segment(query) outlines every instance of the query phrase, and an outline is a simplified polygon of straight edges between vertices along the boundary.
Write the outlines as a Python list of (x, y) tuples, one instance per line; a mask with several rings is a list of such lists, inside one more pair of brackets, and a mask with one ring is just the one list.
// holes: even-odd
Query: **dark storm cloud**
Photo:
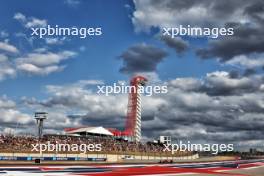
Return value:
[[(142, 127), (143, 134), (147, 136), (171, 135), (175, 139), (188, 140), (195, 142), (234, 143), (240, 149), (246, 146), (260, 146), (260, 142), (254, 144), (254, 141), (263, 141), (262, 137), (264, 124), (263, 119), (264, 110), (263, 105), (264, 100), (263, 93), (260, 87), (264, 82), (260, 75), (249, 78), (238, 73), (218, 72), (208, 74), (203, 80), (191, 78), (178, 78), (168, 82), (168, 94), (164, 95), (163, 99), (167, 102), (159, 107), (155, 115), (155, 119), (151, 121), (143, 121)], [(219, 89), (213, 90), (219, 87)]]
[(111, 116), (111, 114), (105, 115), (107, 116), (102, 116), (98, 118), (98, 116), (93, 116), (89, 114), (85, 114), (87, 115), (69, 115), (68, 117), (74, 120), (78, 119), (79, 123), (83, 125), (81, 126), (102, 126), (106, 128), (112, 128), (123, 129), (125, 125), (125, 116)]
[(227, 21), (226, 24), (227, 27), (234, 27), (234, 36), (230, 36), (222, 38), (218, 40), (213, 41), (209, 41), (209, 45), (207, 48), (203, 48), (197, 51), (198, 56), (205, 59), (208, 58), (220, 58), (222, 62), (229, 60), (236, 56), (241, 55), (246, 55), (254, 53), (264, 53), (264, 33), (263, 29), (264, 25), (264, 2), (256, 0), (254, 1), (249, 1), (245, 7), (240, 9), (243, 11), (243, 15), (249, 19), (244, 25), (239, 21)]
[(187, 50), (189, 45), (188, 42), (187, 42), (180, 38), (176, 37), (177, 38), (172, 38), (169, 36), (162, 36), (161, 39), (168, 47), (173, 48), (176, 52), (176, 53), (180, 54)]
[(156, 113), (156, 119), (152, 121), (147, 121), (143, 122), (143, 133), (150, 136), (157, 135), (171, 135), (175, 138), (182, 139), (187, 139), (193, 141), (201, 140), (203, 141), (210, 142), (214, 141), (217, 143), (235, 143), (253, 140), (263, 140), (258, 134), (263, 134), (262, 129), (264, 127), (263, 118), (263, 114), (264, 110), (260, 102), (263, 102), (263, 95), (258, 91), (255, 93), (250, 93), (253, 91), (247, 90), (250, 92), (244, 92), (242, 96), (219, 96), (215, 98), (209, 95), (206, 95), (202, 92), (193, 93), (193, 90), (186, 90), (178, 89), (169, 85), (171, 93), (165, 97), (167, 104)]
[(257, 73), (257, 71), (253, 69), (246, 69), (243, 75), (245, 76), (249, 76), (253, 75)]
[(239, 78), (240, 74), (237, 70), (231, 70), (229, 73), (229, 77), (235, 79), (235, 78)]
[(193, 0), (156, 0), (158, 1), (144, 0), (146, 1), (135, 0), (135, 12), (134, 10), (132, 21), (136, 28), (136, 30), (145, 30), (152, 27), (159, 27), (161, 28), (165, 26), (175, 27), (181, 25), (192, 25), (204, 27), (222, 26), (226, 23), (245, 19), (243, 10), (247, 7), (253, 4), (259, 0), (246, 1), (248, 0), (238, 0), (234, 1), (226, 0), (199, 0), (201, 1)]
[(217, 16), (223, 18), (228, 15), (233, 14), (236, 9), (239, 8), (239, 5), (242, 6), (248, 1), (244, 0), (235, 1), (225, 0), (221, 0), (223, 1), (215, 0), (199, 0), (201, 1), (193, 0), (176, 0), (178, 1), (172, 0), (165, 0), (167, 1), (161, 0), (158, 0), (150, 2), (157, 8), (165, 8), (173, 11), (176, 10), (187, 10), (193, 7), (207, 7), (207, 9), (213, 12), (212, 14), (213, 16)]
[(131, 74), (139, 72), (151, 72), (156, 71), (157, 67), (157, 66), (167, 55), (167, 53), (163, 50), (150, 45), (142, 44), (138, 44), (127, 49), (126, 51), (121, 54), (120, 58), (121, 58), (123, 62), (123, 66), (120, 68), (120, 72), (128, 74)]
[(245, 8), (245, 14), (247, 14), (253, 18), (254, 19), (260, 22), (261, 23), (263, 23), (264, 21), (264, 15), (263, 17), (264, 9), (264, 2), (262, 1), (259, 1), (255, 2)]
[[(201, 92), (205, 92), (207, 94), (211, 96), (224, 96), (237, 95), (241, 95), (245, 92), (253, 92), (259, 89), (259, 87), (261, 83), (257, 82), (257, 80), (253, 80), (244, 78), (242, 78), (239, 80), (238, 80), (231, 78), (227, 80), (223, 80), (219, 79), (216, 81), (215, 81), (211, 78), (207, 80), (206, 84), (203, 85), (200, 89)], [(235, 83), (232, 83), (228, 84), (228, 81), (232, 81)]]
[(135, 0), (135, 10), (132, 21), (137, 31), (144, 31), (148, 30), (152, 27), (158, 27), (161, 29), (164, 27), (176, 27), (180, 25), (187, 25), (205, 27), (234, 27), (234, 36), (219, 37), (219, 39), (209, 40), (207, 47), (201, 46), (201, 48), (197, 50), (197, 55), (203, 59), (213, 59), (218, 58), (223, 62), (233, 59), (236, 56), (243, 55), (247, 56), (254, 53), (260, 54), (264, 52), (264, 2), (261, 0), (250, 0), (252, 1), (242, 0), (231, 1), (229, 0), (203, 0), (199, 1), (193, 0), (168, 0), (164, 1), (160, 0), (156, 1), (152, 1), (148, 0), (144, 1)]
[[(262, 86), (264, 83), (263, 75), (256, 74), (248, 77), (235, 72), (219, 72), (208, 73), (203, 79), (191, 78), (178, 78), (165, 83), (168, 87), (168, 94), (156, 95), (150, 97), (142, 96), (142, 135), (147, 138), (154, 139), (161, 135), (170, 135), (175, 139), (189, 140), (193, 142), (206, 142), (244, 144), (239, 148), (251, 145), (256, 146), (260, 145), (251, 141), (258, 140), (262, 140), (264, 124), (264, 96)], [(89, 91), (85, 91), (88, 87), (72, 86), (64, 87), (55, 86), (55, 92), (51, 93), (49, 98), (42, 103), (35, 101), (25, 101), (27, 105), (31, 106), (35, 103), (39, 106), (49, 107), (51, 112), (61, 109), (78, 109), (83, 114), (67, 116), (67, 118), (59, 117), (59, 114), (55, 114), (46, 121), (47, 127), (51, 130), (61, 130), (66, 127), (91, 126), (100, 126), (117, 128), (123, 130), (125, 126), (127, 99), (127, 95), (117, 96), (101, 96)], [(50, 122), (53, 118), (54, 122)]]
[(241, 75), (236, 71), (232, 71), (230, 72), (218, 72), (208, 73), (206, 77), (204, 77), (203, 81), (200, 81), (196, 79), (192, 78), (179, 78), (170, 82), (169, 85), (175, 88), (180, 89), (185, 91), (200, 92), (208, 94), (206, 95), (215, 96), (226, 96), (239, 95), (243, 95), (243, 93), (249, 93), (259, 91), (259, 87), (264, 83), (263, 78), (262, 76), (254, 76), (254, 74), (249, 75), (249, 74), (245, 75), (245, 74)]
[(222, 38), (222, 39), (211, 41), (209, 41), (208, 45), (210, 45), (206, 48), (202, 48), (197, 51), (197, 55), (204, 59), (213, 58), (220, 58), (222, 62), (223, 61), (226, 61), (231, 59), (235, 56), (240, 55), (245, 55), (253, 53), (260, 53), (264, 52), (264, 32), (262, 27), (252, 27), (245, 25), (238, 25), (238, 23), (235, 29), (234, 36), (230, 36)]

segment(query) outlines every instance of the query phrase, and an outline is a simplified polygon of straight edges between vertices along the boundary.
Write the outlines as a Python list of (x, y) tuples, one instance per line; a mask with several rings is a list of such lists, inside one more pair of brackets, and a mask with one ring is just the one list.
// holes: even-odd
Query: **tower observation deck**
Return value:
[(128, 103), (127, 112), (127, 116), (125, 130), (123, 133), (125, 136), (131, 137), (132, 140), (138, 142), (141, 140), (141, 94), (138, 90), (140, 89), (140, 86), (144, 86), (146, 84), (147, 80), (145, 77), (141, 76), (136, 76), (132, 78), (129, 85), (135, 89), (129, 93)]

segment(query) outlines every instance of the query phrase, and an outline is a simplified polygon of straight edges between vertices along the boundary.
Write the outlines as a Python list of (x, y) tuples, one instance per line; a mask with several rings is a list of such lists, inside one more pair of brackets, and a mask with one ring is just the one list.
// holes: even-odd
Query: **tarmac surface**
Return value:
[(136, 164), (126, 165), (122, 164), (100, 165), (95, 164), (83, 165), (74, 165), (70, 166), (60, 165), (38, 165), (16, 166), (0, 166), (0, 176), (64, 176), (120, 176), (139, 176), (143, 175), (168, 176), (174, 176), (172, 175), (183, 176), (189, 175), (192, 176), (234, 176), (264, 176), (264, 160), (241, 160), (237, 161), (211, 162), (192, 163), (170, 164)]

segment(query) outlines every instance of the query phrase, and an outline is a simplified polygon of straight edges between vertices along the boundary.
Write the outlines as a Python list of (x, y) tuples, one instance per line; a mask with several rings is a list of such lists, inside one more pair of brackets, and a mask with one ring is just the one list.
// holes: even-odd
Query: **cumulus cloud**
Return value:
[(64, 70), (65, 66), (67, 65), (61, 63), (66, 60), (74, 57), (78, 54), (74, 52), (66, 50), (61, 52), (51, 52), (49, 51), (45, 48), (40, 48), (36, 49), (32, 52), (16, 58), (14, 59), (10, 59), (9, 57), (10, 53), (17, 53), (19, 52), (17, 48), (7, 43), (0, 42), (0, 50), (8, 51), (6, 53), (2, 54), (0, 52), (0, 81), (5, 79), (8, 78), (12, 78), (16, 76), (18, 72), (18, 71), (32, 75), (47, 75), (54, 72), (58, 72)]
[(79, 5), (80, 3), (80, 1), (78, 0), (65, 0), (64, 3), (71, 7), (75, 7)]
[(26, 19), (25, 15), (24, 15), (21, 13), (17, 13), (14, 15), (14, 19), (24, 22), (26, 21)]
[(253, 26), (242, 24), (234, 24), (235, 29), (234, 36), (224, 37), (223, 38), (218, 40), (210, 41), (208, 47), (200, 49), (197, 52), (198, 56), (199, 56), (204, 59), (217, 58), (218, 58), (222, 61), (226, 61), (230, 60), (234, 57), (240, 55), (245, 55), (257, 53), (263, 53), (264, 51), (264, 33), (262, 29), (263, 24), (260, 26)]
[[(228, 143), (233, 143), (240, 149), (246, 146), (245, 143), (250, 143), (255, 140), (263, 140), (258, 136), (264, 133), (261, 131), (263, 124), (262, 120), (263, 116), (263, 96), (260, 88), (263, 83), (263, 79), (257, 79), (258, 85), (252, 85), (252, 82), (247, 80), (247, 78), (234, 78), (230, 81), (225, 80), (230, 78), (228, 73), (224, 72), (215, 72), (208, 74), (204, 79), (186, 78), (178, 78), (167, 82), (168, 88), (168, 94), (159, 97), (166, 102), (159, 106), (153, 119), (149, 121), (143, 121), (143, 131), (144, 135), (154, 136), (165, 135), (171, 135), (178, 139), (205, 142)], [(221, 91), (216, 94), (212, 94), (212, 90), (221, 85), (224, 84)], [(236, 89), (243, 89), (238, 96)], [(151, 99), (155, 99), (156, 97), (148, 97)], [(214, 81), (211, 79), (217, 79)], [(145, 107), (143, 106), (143, 112)]]
[[(103, 95), (97, 94), (93, 86), (104, 83), (100, 80), (82, 80), (75, 83), (63, 85), (50, 85), (46, 86), (46, 90), (50, 97), (48, 99), (40, 101), (33, 98), (28, 98), (24, 97), (22, 101), (24, 105), (33, 109), (41, 109), (50, 112), (55, 113), (53, 112), (59, 113), (61, 118), (58, 119), (58, 117), (54, 115), (48, 115), (52, 116), (52, 120), (62, 125), (58, 127), (50, 122), (47, 122), (47, 128), (48, 128), (61, 132), (63, 128), (61, 127), (75, 127), (87, 125), (88, 126), (97, 126), (112, 127), (120, 129), (124, 129), (125, 120), (127, 108), (127, 104), (128, 100), (127, 98), (127, 94), (115, 94), (107, 96)], [(152, 105), (146, 107), (143, 114), (146, 118), (142, 120), (152, 120), (154, 112), (152, 106), (157, 107), (166, 102), (159, 98), (153, 100), (144, 98), (144, 105)], [(52, 124), (49, 127), (48, 124)]]
[(12, 63), (10, 62), (8, 57), (5, 55), (4, 54), (0, 54), (0, 81), (6, 79), (8, 77), (15, 77), (16, 75), (16, 71), (13, 67)]
[(93, 89), (93, 86), (104, 83), (100, 80), (81, 80), (76, 83), (65, 85), (47, 85), (46, 90), (50, 97), (50, 98), (41, 101), (34, 99), (23, 98), (22, 103), (29, 107), (45, 110), (49, 112), (53, 112), (60, 113), (60, 120), (56, 115), (52, 115), (53, 120), (58, 122), (63, 125), (59, 127), (53, 124), (49, 127), (60, 132), (62, 131), (63, 127), (76, 127), (86, 125), (90, 126), (94, 126), (103, 125), (107, 127), (122, 127), (124, 124), (124, 118), (126, 111), (127, 100), (125, 95), (121, 95), (115, 96), (113, 95), (105, 97), (104, 95), (100, 95), (95, 92), (97, 91)]
[(262, 77), (257, 76), (247, 77), (237, 77), (233, 78), (231, 74), (227, 72), (223, 71), (215, 71), (217, 72), (209, 73), (207, 74), (205, 80), (205, 85), (203, 88), (208, 94), (215, 95), (221, 95), (236, 94), (240, 94), (246, 91), (247, 92), (253, 91), (258, 89), (262, 80)]
[(43, 27), (47, 26), (47, 20), (35, 18), (36, 17), (27, 17), (23, 14), (19, 12), (17, 13), (15, 13), (13, 18), (16, 20), (17, 20), (23, 24), (26, 28), (39, 27)]
[(15, 128), (20, 129), (18, 128), (22, 127), (28, 126), (28, 125), (33, 123), (33, 118), (29, 115), (20, 111), (17, 106), (16, 102), (15, 102), (7, 97), (6, 96), (2, 96), (1, 98), (0, 96), (0, 111), (1, 115), (0, 122), (1, 124), (0, 131), (5, 132), (12, 133), (16, 132), (14, 130)]
[(20, 112), (20, 111), (12, 109), (6, 109), (8, 110), (2, 109), (0, 109), (1, 117), (1, 121), (2, 125), (4, 123), (14, 123), (18, 122), (22, 124), (27, 124), (32, 121), (32, 117), (31, 117), (28, 115)]
[(234, 27), (234, 35), (232, 36), (224, 37), (218, 40), (210, 41), (206, 48), (202, 48), (197, 51), (198, 56), (204, 59), (217, 58), (221, 61), (228, 61), (241, 55), (248, 56), (254, 54), (262, 54), (264, 51), (264, 34), (263, 30), (264, 23), (263, 16), (263, 12), (262, 8), (264, 4), (263, 2), (256, 0), (243, 4), (242, 8), (239, 6), (241, 13), (249, 20), (245, 21), (237, 20), (232, 20), (226, 21), (226, 27)]
[(135, 7), (135, 12), (134, 10), (132, 21), (137, 31), (146, 31), (153, 27), (176, 27), (180, 25), (197, 25), (203, 27), (208, 26), (223, 26), (226, 22), (231, 21), (245, 22), (249, 21), (249, 17), (244, 15), (243, 9), (244, 9), (250, 4), (258, 1), (251, 2), (244, 0), (236, 1), (222, 0), (224, 1), (212, 0), (204, 0), (200, 1), (190, 0), (168, 0), (164, 1), (160, 0), (154, 1), (148, 0), (144, 1), (136, 0), (134, 1)]
[(180, 89), (184, 90), (188, 91), (186, 90), (192, 91), (199, 90), (202, 86), (202, 82), (199, 80), (195, 78), (189, 77), (185, 78), (177, 78), (173, 80), (170, 81), (170, 86)]
[(246, 7), (244, 11), (245, 13), (246, 14), (250, 16), (255, 20), (256, 20), (261, 23), (263, 23), (264, 21), (264, 15), (263, 17), (264, 11), (264, 5), (263, 1), (256, 1)]
[(51, 73), (56, 72), (62, 71), (65, 67), (66, 66), (59, 66), (55, 65), (43, 67), (43, 68), (36, 66), (32, 64), (28, 64), (26, 63), (24, 64), (18, 65), (18, 67), (17, 68), (22, 71), (25, 72), (32, 74), (41, 75), (47, 75)]
[(122, 53), (120, 57), (123, 62), (123, 66), (120, 68), (120, 72), (128, 74), (132, 74), (140, 72), (155, 72), (157, 68), (157, 66), (167, 55), (167, 53), (163, 50), (150, 45), (144, 44), (138, 44), (129, 48), (125, 51)]
[[(51, 85), (47, 86), (47, 90), (52, 96), (53, 94), (53, 98), (45, 102), (43, 102), (43, 105), (47, 106), (60, 105), (67, 107), (75, 106), (76, 107), (82, 109), (86, 109), (87, 112), (93, 117), (98, 118), (106, 116), (108, 114), (119, 116), (125, 112), (124, 104), (128, 100), (124, 100), (124, 96), (109, 96), (105, 97), (104, 95), (101, 96), (92, 91), (91, 86), (89, 89), (89, 86), (94, 85), (94, 81), (88, 80), (90, 81), (83, 81), (67, 86), (55, 86)], [(113, 105), (111, 109), (107, 108), (110, 104)], [(95, 82), (101, 83), (99, 80)]]
[(242, 55), (236, 56), (231, 60), (230, 60), (225, 63), (230, 65), (243, 67), (249, 69), (259, 68), (264, 67), (264, 54), (259, 54), (261, 55), (248, 55), (250, 56)]
[(47, 75), (51, 73), (60, 71), (64, 69), (65, 67), (64, 65), (60, 65), (60, 63), (64, 60), (66, 60), (75, 56), (76, 54), (75, 52), (69, 51), (63, 51), (58, 53), (48, 52), (41, 53), (37, 52), (30, 53), (25, 56), (26, 57), (21, 57), (16, 59), (16, 67), (21, 71), (32, 74), (41, 75)]
[[(250, 78), (242, 75), (232, 76), (231, 72), (218, 71), (209, 73), (200, 79), (190, 77), (186, 78), (178, 78), (158, 83), (168, 86), (168, 94), (154, 95), (150, 97), (142, 96), (142, 131), (144, 138), (151, 139), (156, 138), (161, 135), (170, 135), (175, 138), (194, 142), (209, 143), (234, 143), (237, 149), (244, 149), (250, 146), (259, 147), (258, 143), (253, 141), (263, 141), (262, 136), (264, 105), (263, 87), (264, 83), (263, 75), (255, 75)], [(52, 112), (60, 111), (59, 119), (55, 114), (51, 116), (60, 124), (56, 131), (60, 131), (64, 127), (73, 127), (86, 125), (91, 126), (96, 126), (115, 127), (119, 129), (124, 129), (127, 105), (127, 94), (121, 94), (106, 96), (97, 94), (94, 85), (104, 83), (100, 80), (84, 80), (76, 83), (63, 85), (50, 85), (46, 87), (49, 98), (41, 101), (34, 99), (24, 99), (23, 102), (28, 106), (41, 107), (41, 109), (47, 109)], [(56, 130), (56, 126), (48, 122), (50, 130)]]
[(5, 31), (0, 31), (0, 37), (3, 38), (7, 38), (9, 35), (9, 33)]
[(178, 53), (180, 54), (187, 50), (189, 46), (188, 42), (183, 40), (182, 38), (178, 37), (172, 38), (168, 36), (162, 36), (161, 39), (167, 46), (175, 50), (177, 54)]
[(66, 39), (66, 37), (61, 37), (63, 38), (45, 38), (45, 42), (49, 45), (56, 45), (63, 44), (63, 43)]
[(81, 2), (78, 0), (65, 0), (64, 3), (71, 7), (75, 7), (79, 5)]
[[(121, 54), (120, 58), (123, 64), (119, 72), (128, 74), (143, 73), (152, 74), (153, 84), (168, 85), (168, 93), (149, 97), (142, 97), (142, 128), (143, 136), (149, 139), (156, 138), (161, 135), (170, 135), (175, 138), (179, 139), (203, 142), (226, 143), (234, 143), (239, 148), (251, 146), (257, 147), (263, 144), (264, 94), (264, 79), (262, 74), (242, 75), (238, 72), (216, 71), (205, 75), (201, 78), (188, 77), (177, 78), (165, 81), (158, 80), (157, 74), (153, 74), (157, 70), (158, 64), (164, 60), (167, 54), (164, 50), (148, 44), (139, 44), (130, 47)], [(232, 37), (210, 40), (207, 47), (199, 50), (198, 55), (202, 58), (217, 58), (226, 64), (239, 65), (250, 69), (262, 66), (263, 39), (262, 24), (262, 18), (261, 1), (229, 1), (207, 0), (197, 1), (193, 0), (161, 1), (135, 1), (135, 11), (132, 19), (137, 31), (148, 30), (153, 27), (172, 27), (181, 24), (189, 24), (201, 26), (216, 26), (233, 25), (236, 34)], [(49, 118), (45, 123), (46, 132), (60, 132), (66, 127), (76, 127), (85, 125), (124, 128), (128, 100), (125, 94), (105, 96), (97, 94), (95, 87), (99, 84), (104, 84), (103, 80), (82, 80), (75, 83), (62, 85), (46, 85), (47, 98), (41, 100), (34, 98), (22, 97), (21, 104), (33, 111), (40, 110), (49, 112)], [(69, 58), (74, 57), (76, 53), (67, 51), (57, 52), (51, 52), (44, 48), (40, 48), (16, 59), (15, 66), (22, 72), (33, 74), (43, 75), (62, 70), (64, 66), (63, 62)], [(7, 131), (13, 128), (18, 120), (28, 126), (33, 123), (31, 116), (18, 109), (15, 102), (6, 98), (0, 98), (0, 113), (7, 119), (1, 118), (0, 122), (8, 128), (0, 130)], [(178, 53), (182, 53), (188, 49), (189, 43), (180, 38), (160, 38), (164, 43)], [(14, 18), (27, 27), (38, 25), (45, 25), (45, 21), (39, 21), (21, 14), (16, 14)], [(6, 55), (0, 55), (0, 78), (8, 76), (7, 72), (3, 72), (2, 66), (13, 68)], [(58, 40), (46, 40), (50, 44), (55, 44)]]
[(0, 97), (0, 108), (3, 109), (11, 109), (16, 107), (16, 103), (13, 101), (9, 99), (5, 96), (1, 96), (3, 97)]
[[(5, 39), (4, 43), (0, 41), (0, 63), (1, 61), (0, 70), (0, 81), (5, 79), (9, 77), (14, 77), (21, 73), (25, 73), (31, 75), (42, 75), (42, 76), (51, 74), (51, 73), (63, 71), (67, 65), (62, 63), (66, 60), (74, 57), (78, 54), (75, 52), (66, 50), (59, 52), (53, 52), (45, 46), (39, 48), (33, 49), (33, 51), (23, 53), (19, 51), (17, 47), (9, 43), (9, 39)], [(25, 28), (38, 27), (44, 27), (47, 25), (47, 21), (45, 20), (38, 19), (34, 17), (27, 17), (21, 13), (15, 13), (13, 19), (17, 20), (23, 24)], [(45, 39), (47, 45), (63, 44), (64, 38), (49, 38)], [(25, 38), (32, 46), (33, 38), (27, 38), (25, 34), (17, 33), (16, 36)], [(9, 34), (2, 31), (1, 30), (0, 37), (5, 37)]]
[(0, 50), (5, 51), (11, 53), (19, 53), (19, 51), (16, 47), (5, 42), (0, 42)]
[[(179, 0), (175, 1), (171, 0), (162, 1), (160, 0), (156, 1), (146, 0), (146, 1), (134, 0), (135, 10), (133, 13), (132, 21), (136, 31), (148, 31), (152, 28), (155, 27), (160, 29), (164, 27), (177, 27), (180, 25), (188, 25), (202, 27), (230, 27), (234, 28), (234, 35), (232, 36), (219, 37), (218, 39), (209, 39), (207, 46), (199, 48), (196, 55), (203, 59), (216, 59), (222, 62), (226, 62), (230, 60), (237, 59), (233, 63), (238, 61), (237, 57), (244, 56), (249, 58), (246, 64), (243, 58), (243, 64), (251, 65), (256, 63), (256, 60), (248, 61), (252, 58), (247, 56), (254, 54), (258, 54), (262, 55), (264, 51), (264, 34), (263, 29), (264, 25), (263, 10), (264, 2), (257, 0), (248, 1), (244, 0), (234, 1), (225, 0), (221, 1), (215, 0), (204, 0), (200, 1), (190, 0)], [(237, 63), (241, 64), (242, 62)]]
[(263, 77), (258, 75), (247, 76), (235, 75), (236, 73), (235, 74), (231, 72), (221, 71), (214, 71), (216, 72), (207, 73), (205, 77), (203, 79), (191, 78), (178, 78), (174, 80), (170, 81), (170, 85), (178, 89), (180, 89), (186, 91), (197, 92), (201, 92), (205, 93), (210, 96), (219, 96), (238, 95), (236, 96), (242, 95), (246, 92), (252, 92), (259, 91), (259, 89), (263, 81)]

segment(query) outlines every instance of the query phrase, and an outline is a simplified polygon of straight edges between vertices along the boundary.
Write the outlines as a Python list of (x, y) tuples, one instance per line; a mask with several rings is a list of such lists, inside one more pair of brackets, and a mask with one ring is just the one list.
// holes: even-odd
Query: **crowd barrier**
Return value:
[(34, 160), (38, 159), (42, 161), (105, 161), (108, 159), (106, 158), (92, 158), (76, 157), (29, 157), (31, 156), (27, 157), (23, 157), (9, 156), (0, 156), (0, 160), (17, 161), (36, 161)]
[(198, 159), (200, 155), (196, 154), (195, 154), (187, 156), (172, 156), (152, 155), (146, 155), (146, 153), (142, 154), (141, 155), (137, 153), (133, 154), (129, 153), (117, 154), (111, 154), (107, 153), (103, 154), (102, 153), (92, 154), (48, 154), (26, 153), (0, 153), (0, 160), (32, 161), (38, 159), (42, 161), (82, 161), (109, 162), (121, 162), (128, 159), (131, 160), (153, 161), (166, 160), (189, 160)]

